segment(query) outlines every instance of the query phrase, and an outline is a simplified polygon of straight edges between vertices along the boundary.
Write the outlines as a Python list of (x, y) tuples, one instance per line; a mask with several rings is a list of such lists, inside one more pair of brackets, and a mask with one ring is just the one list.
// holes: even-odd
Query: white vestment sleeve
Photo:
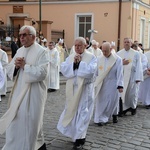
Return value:
[(122, 86), (124, 85), (123, 80), (123, 63), (121, 58), (117, 59), (117, 63), (116, 61), (117, 65), (117, 87), (120, 86), (124, 87)]
[(135, 55), (136, 59), (135, 57), (136, 61), (136, 62), (137, 63), (132, 65), (136, 65), (135, 68), (135, 73), (136, 71), (135, 76), (135, 81), (143, 81), (143, 70), (141, 61), (140, 54), (138, 53)]
[(35, 82), (42, 81), (47, 77), (48, 69), (49, 58), (48, 57), (48, 53), (46, 50), (41, 56), (38, 61), (38, 62), (35, 66), (26, 64), (24, 67), (24, 72), (26, 77), (25, 78), (25, 82), (30, 83)]
[(13, 76), (15, 68), (15, 63), (14, 65), (15, 61), (14, 60), (16, 59), (15, 56), (14, 57), (11, 61), (7, 66), (6, 69), (7, 75), (11, 81), (12, 79), (13, 81)]
[(142, 55), (142, 59), (141, 57), (142, 60), (143, 72), (146, 70), (147, 70), (147, 65), (148, 61), (147, 57), (143, 54)]
[(7, 65), (8, 63), (8, 57), (6, 52), (3, 52), (2, 55), (1, 63), (4, 69)]
[(97, 59), (94, 55), (93, 57), (89, 64), (85, 62), (81, 61), (78, 69), (77, 76), (87, 78), (93, 78), (93, 74), (94, 75), (97, 68)]
[(4, 84), (4, 75), (3, 68), (0, 62), (0, 88), (2, 88)]
[(66, 61), (61, 63), (61, 73), (67, 78), (71, 78), (75, 76), (75, 74), (73, 68), (73, 62), (70, 62), (68, 58), (67, 57)]

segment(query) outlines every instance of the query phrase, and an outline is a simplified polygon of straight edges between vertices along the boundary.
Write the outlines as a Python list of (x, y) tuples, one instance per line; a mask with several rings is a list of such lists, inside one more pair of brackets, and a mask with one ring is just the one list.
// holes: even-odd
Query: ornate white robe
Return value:
[(8, 57), (6, 52), (1, 49), (0, 50), (0, 61), (2, 65), (4, 74), (4, 78), (5, 76), (4, 81), (5, 81), (3, 86), (0, 90), (0, 95), (6, 95), (7, 89), (7, 76), (6, 69), (8, 62)]
[(0, 120), (1, 127), (0, 130), (1, 135), (6, 129), (6, 142), (2, 150), (36, 150), (40, 148), (44, 143), (44, 139), (42, 130), (43, 120), (44, 108), (47, 96), (47, 89), (45, 81), (47, 76), (49, 58), (48, 57), (48, 52), (42, 48), (39, 44), (35, 43), (28, 48), (22, 47), (19, 49), (7, 68), (8, 70), (8, 76), (13, 80), (13, 76), (15, 67), (14, 62), (17, 57), (24, 57), (26, 63), (23, 69), (19, 69), (18, 74), (17, 74), (10, 98), (10, 106), (7, 112), (3, 116)]
[[(73, 91), (70, 92), (73, 92), (75, 94), (78, 89), (78, 85), (77, 83), (78, 77), (81, 78), (85, 79), (84, 80), (82, 91), (78, 105), (77, 109), (72, 120), (71, 121), (68, 125), (64, 127), (63, 123), (62, 125), (62, 120), (63, 120), (68, 107), (67, 102), (68, 101), (66, 98), (66, 103), (65, 108), (61, 115), (58, 123), (57, 128), (61, 133), (68, 137), (72, 138), (73, 142), (74, 141), (77, 139), (85, 138), (86, 134), (89, 124), (91, 118), (93, 113), (94, 103), (94, 78), (97, 65), (97, 61), (96, 57), (85, 50), (84, 54), (85, 53), (87, 53), (92, 56), (92, 59), (87, 63), (83, 61), (81, 61), (78, 69), (74, 70), (73, 69), (73, 62), (70, 62), (70, 57), (75, 54), (73, 54), (68, 57), (65, 62), (62, 63), (61, 67), (61, 71), (62, 73), (68, 80), (73, 79), (74, 83), (73, 84)], [(68, 92), (70, 91), (65, 91)]]
[[(119, 95), (118, 86), (123, 87), (123, 67), (122, 60), (119, 56), (115, 56), (117, 57), (116, 60), (114, 64), (104, 78), (102, 82), (102, 85), (96, 97), (95, 109), (94, 118), (94, 122), (97, 123), (105, 123), (109, 121), (110, 118), (111, 120), (112, 115), (117, 115), (118, 111), (117, 112), (117, 108), (119, 101)], [(103, 56), (98, 58), (98, 71), (100, 69), (104, 69), (104, 70), (108, 68), (109, 70), (110, 66), (107, 64), (109, 64), (110, 58), (111, 56), (108, 58), (107, 58)], [(104, 61), (100, 64), (104, 64), (102, 66), (100, 65), (99, 64), (100, 61)], [(97, 73), (99, 75), (97, 78), (101, 77), (101, 73), (100, 75)], [(110, 54), (112, 55), (114, 54)]]

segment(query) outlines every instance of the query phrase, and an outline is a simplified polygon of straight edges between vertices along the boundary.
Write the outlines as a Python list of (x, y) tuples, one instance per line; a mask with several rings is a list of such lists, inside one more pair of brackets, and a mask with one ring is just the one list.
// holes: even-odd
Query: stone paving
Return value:
[[(110, 121), (107, 125), (100, 127), (93, 123), (93, 117), (91, 121), (88, 129), (86, 142), (84, 148), (84, 150), (150, 150), (150, 109), (145, 109), (143, 106), (139, 105), (137, 110), (137, 114), (135, 116), (131, 116), (129, 112), (125, 117), (121, 117), (119, 118), (119, 122), (117, 124), (113, 124), (111, 119)], [(47, 145), (47, 150), (71, 150), (73, 145), (73, 144), (70, 138), (67, 138), (60, 133), (59, 132), (56, 127), (60, 115), (64, 108), (65, 100), (65, 84), (61, 84), (60, 86), (60, 90), (57, 91), (52, 93), (48, 93), (48, 96), (45, 108), (44, 119), (44, 129), (45, 141)], [(0, 102), (0, 118), (5, 111), (6, 111), (7, 107), (7, 103), (9, 95), (9, 93), (4, 97), (2, 98), (2, 102)], [(4, 144), (5, 140), (5, 135), (0, 135), (0, 150)]]

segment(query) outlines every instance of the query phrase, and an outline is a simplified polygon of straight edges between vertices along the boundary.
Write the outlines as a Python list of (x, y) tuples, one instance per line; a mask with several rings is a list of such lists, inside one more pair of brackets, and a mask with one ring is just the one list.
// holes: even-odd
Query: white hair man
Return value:
[(93, 54), (97, 57), (102, 55), (102, 51), (101, 50), (98, 46), (99, 46), (99, 43), (97, 41), (93, 40), (92, 40), (91, 44), (92, 42), (92, 44), (87, 50)]
[(95, 56), (86, 50), (86, 42), (84, 38), (82, 37), (77, 37), (75, 41), (75, 53), (71, 54), (66, 60), (66, 61), (62, 63), (61, 67), (61, 71), (63, 75), (67, 78), (66, 89), (66, 104), (65, 108), (60, 117), (57, 127), (60, 132), (66, 136), (72, 138), (73, 142), (75, 142), (74, 144), (74, 148), (77, 149), (82, 149), (83, 146), (85, 142), (86, 134), (92, 114), (94, 106), (94, 78), (97, 65), (97, 60)]
[(20, 30), (19, 34), (22, 47), (18, 49), (16, 54), (10, 63), (7, 68), (8, 70), (8, 75), (11, 79), (15, 78), (15, 81), (10, 98), (9, 104), (10, 104), (9, 108), (0, 120), (1, 127), (0, 130), (0, 135), (6, 131), (6, 142), (2, 150), (46, 150), (46, 146), (44, 142), (43, 134), (42, 130), (43, 120), (44, 108), (47, 97), (46, 77), (47, 77), (49, 59), (48, 58), (48, 51), (46, 50), (35, 41), (36, 35), (36, 30), (31, 26), (23, 26)]

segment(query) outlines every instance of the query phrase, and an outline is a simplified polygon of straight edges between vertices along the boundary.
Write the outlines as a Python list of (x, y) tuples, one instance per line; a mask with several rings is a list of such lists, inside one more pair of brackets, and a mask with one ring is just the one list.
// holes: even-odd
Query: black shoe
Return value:
[(135, 115), (136, 113), (136, 107), (135, 109), (131, 108), (131, 115)]
[(104, 126), (106, 124), (101, 122), (100, 122), (96, 124), (98, 124), (98, 126)]
[(55, 89), (48, 89), (49, 92), (55, 92), (57, 90)]
[(123, 115), (127, 115), (125, 114), (130, 111), (131, 113), (131, 108), (129, 108), (123, 111)]
[(118, 118), (117, 115), (113, 115), (113, 123), (117, 123), (118, 122)]
[(37, 150), (48, 150), (46, 148), (46, 144), (45, 143)]
[(75, 141), (73, 149), (76, 150), (81, 150), (82, 149), (84, 144), (85, 144), (85, 140), (87, 139), (84, 138), (82, 139), (76, 139), (76, 141)]
[(146, 105), (145, 107), (146, 109), (150, 109), (150, 105)]
[(82, 150), (83, 149), (83, 145), (79, 144), (81, 145), (74, 145), (73, 150)]
[(7, 95), (1, 95), (1, 97), (5, 97)]

